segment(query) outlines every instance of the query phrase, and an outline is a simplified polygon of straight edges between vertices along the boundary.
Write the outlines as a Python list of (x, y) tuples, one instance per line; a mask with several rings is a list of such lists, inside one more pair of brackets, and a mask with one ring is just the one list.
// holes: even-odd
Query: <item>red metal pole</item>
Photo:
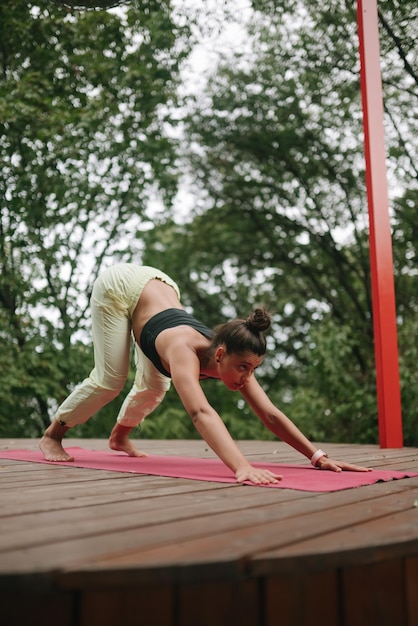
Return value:
[(373, 309), (379, 436), (379, 443), (382, 448), (397, 448), (403, 446), (400, 388), (393, 261), (388, 199), (382, 87), (381, 79), (377, 0), (358, 0), (357, 7), (361, 69), (361, 90), (362, 94), (367, 191), (370, 232), (370, 251)]

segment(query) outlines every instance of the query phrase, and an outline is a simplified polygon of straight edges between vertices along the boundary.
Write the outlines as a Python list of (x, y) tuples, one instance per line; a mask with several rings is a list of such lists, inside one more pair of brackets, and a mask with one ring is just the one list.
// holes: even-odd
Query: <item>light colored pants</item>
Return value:
[[(94, 368), (89, 375), (66, 399), (57, 410), (56, 418), (61, 424), (71, 427), (84, 422), (119, 394), (123, 388), (128, 374), (130, 359), (131, 333), (131, 317), (144, 287), (150, 280), (157, 278), (172, 286), (180, 298), (179, 288), (169, 276), (155, 268), (130, 264), (118, 264), (104, 271), (94, 283), (91, 299), (92, 334), (94, 350)], [(116, 421), (124, 426), (134, 427), (145, 419), (163, 399), (170, 386), (170, 379), (162, 375), (136, 345), (136, 374), (133, 386), (125, 399)]]

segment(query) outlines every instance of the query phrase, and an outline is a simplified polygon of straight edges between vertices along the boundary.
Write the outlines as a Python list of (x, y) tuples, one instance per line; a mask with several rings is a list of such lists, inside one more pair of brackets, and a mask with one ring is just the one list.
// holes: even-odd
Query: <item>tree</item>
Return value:
[[(189, 278), (195, 285), (208, 285), (210, 294), (205, 303), (195, 300), (197, 311), (206, 311), (206, 303), (220, 300), (225, 315), (247, 311), (255, 302), (264, 301), (274, 313), (274, 333), (271, 342), (275, 355), (271, 365), (280, 367), (278, 375), (273, 368), (266, 370), (264, 380), (274, 398), (311, 436), (342, 441), (377, 441), (374, 359), (361, 108), (360, 97), (358, 49), (355, 8), (351, 2), (336, 0), (330, 5), (300, 1), (290, 2), (253, 2), (257, 11), (249, 34), (252, 38), (251, 55), (239, 54), (220, 63), (204, 94), (198, 94), (186, 123), (190, 152), (185, 157), (196, 188), (201, 191), (192, 220), (180, 230), (183, 238), (164, 246), (167, 255), (173, 247), (188, 249), (187, 265)], [(400, 334), (402, 380), (411, 381), (411, 349), (404, 342), (404, 328), (416, 330), (416, 259), (413, 236), (418, 222), (413, 208), (416, 195), (415, 148), (408, 138), (416, 133), (416, 119), (406, 113), (414, 110), (416, 98), (412, 60), (417, 58), (413, 16), (417, 7), (412, 3), (382, 5), (392, 32), (386, 27), (381, 13), (385, 89), (393, 212), (395, 257), (401, 330)], [(416, 443), (416, 394), (403, 381), (406, 442)]]
[[(165, 132), (167, 107), (175, 102), (179, 65), (187, 50), (186, 28), (177, 26), (172, 19), (169, 1), (146, 0), (121, 12), (82, 12), (59, 7), (48, 1), (30, 2), (5, 0), (0, 6), (1, 68), (0, 91), (1, 216), (0, 225), (0, 314), (2, 321), (2, 373), (0, 428), (3, 434), (37, 435), (48, 422), (52, 399), (58, 403), (91, 368), (91, 356), (85, 345), (89, 330), (88, 297), (94, 279), (101, 267), (121, 258), (140, 256), (145, 232), (150, 222), (148, 204), (159, 192), (168, 207), (176, 188), (175, 143)], [(135, 240), (131, 233), (139, 229), (143, 237)]]
[[(205, 88), (177, 106), (180, 66), (193, 42), (183, 37), (193, 25), (187, 15), (174, 16), (168, 1), (132, 3), (121, 12), (82, 13), (58, 8), (43, 0), (33, 4), (6, 0), (0, 7), (1, 44), (0, 119), (1, 126), (0, 315), (2, 338), (0, 432), (7, 436), (38, 435), (58, 402), (92, 367), (87, 309), (89, 290), (100, 268), (118, 260), (134, 260), (161, 267), (179, 282), (186, 307), (210, 326), (236, 315), (245, 316), (254, 305), (265, 304), (274, 316), (268, 356), (259, 374), (272, 399), (312, 437), (318, 440), (373, 442), (377, 440), (374, 360), (358, 50), (355, 5), (347, 0), (334, 0), (326, 5), (306, 0), (253, 0), (245, 47), (233, 57), (225, 55)], [(416, 388), (417, 286), (416, 259), (417, 219), (416, 118), (416, 5), (411, 1), (386, 0), (379, 8), (399, 332), (405, 443), (417, 446)], [(208, 380), (204, 389), (236, 438), (269, 436), (237, 395)], [(143, 427), (146, 436), (197, 436), (174, 391)], [(107, 436), (122, 397), (100, 412), (100, 418), (74, 431), (75, 435)], [(170, 207), (183, 175), (196, 201), (190, 215), (176, 215)], [(235, 19), (232, 4), (224, 2), (227, 19)], [(181, 129), (187, 141), (180, 147)]]

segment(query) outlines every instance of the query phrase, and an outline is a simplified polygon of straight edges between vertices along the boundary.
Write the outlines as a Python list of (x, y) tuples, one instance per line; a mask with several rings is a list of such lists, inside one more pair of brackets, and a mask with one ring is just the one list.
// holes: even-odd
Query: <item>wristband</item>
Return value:
[(310, 461), (313, 466), (316, 467), (318, 462), (320, 458), (325, 457), (323, 456), (328, 457), (328, 456), (329, 455), (320, 449), (318, 449), (312, 456)]

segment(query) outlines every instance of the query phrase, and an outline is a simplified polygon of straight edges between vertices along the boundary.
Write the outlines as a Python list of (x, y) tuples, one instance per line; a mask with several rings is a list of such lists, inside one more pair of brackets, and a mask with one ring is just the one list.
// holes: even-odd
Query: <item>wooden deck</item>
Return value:
[[(343, 626), (418, 626), (418, 477), (330, 493), (318, 493), (194, 481), (0, 460), (0, 580), (1, 622), (8, 626), (28, 624), (71, 626), (276, 626), (334, 625)], [(378, 468), (418, 472), (418, 449), (383, 450), (375, 446), (320, 444), (332, 457)], [(241, 449), (253, 461), (302, 463), (300, 455), (281, 442), (240, 442)], [(141, 441), (140, 446), (151, 453), (213, 457), (203, 441)], [(106, 441), (68, 439), (65, 444), (106, 450)], [(0, 448), (36, 448), (36, 440), (2, 440)]]

